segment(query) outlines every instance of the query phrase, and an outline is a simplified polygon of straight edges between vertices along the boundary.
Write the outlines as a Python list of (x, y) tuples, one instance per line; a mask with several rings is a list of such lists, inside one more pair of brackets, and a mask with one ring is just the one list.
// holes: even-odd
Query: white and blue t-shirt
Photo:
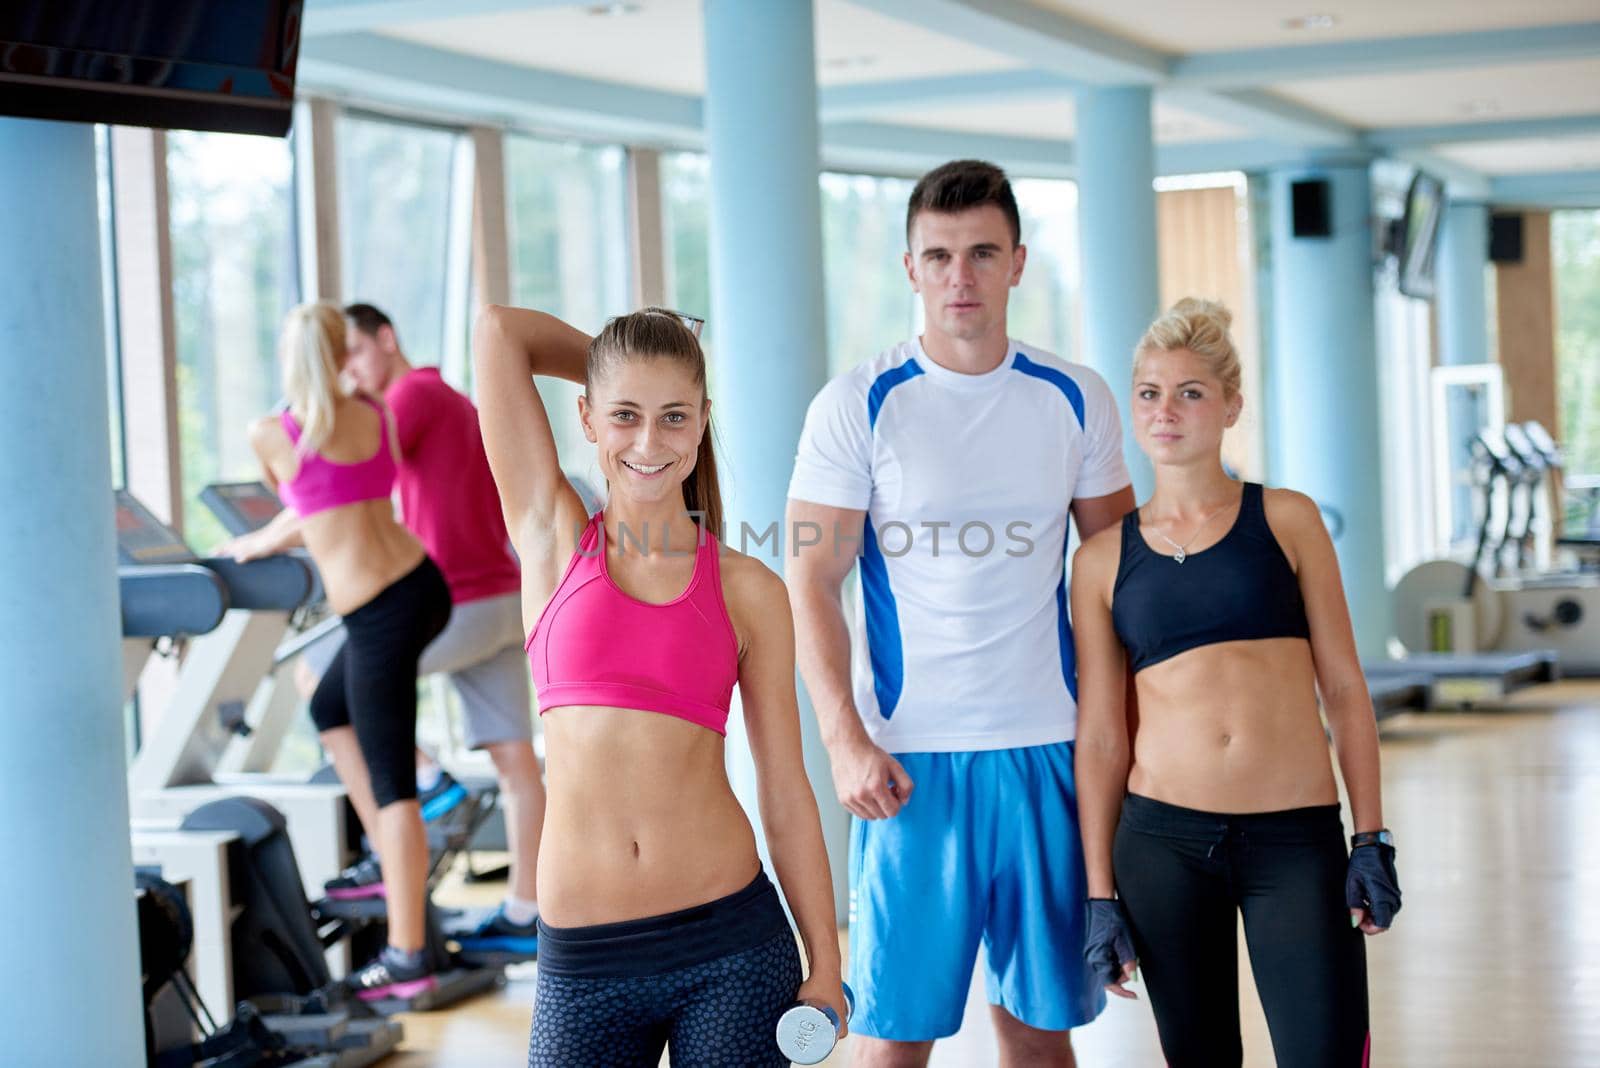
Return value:
[(913, 339), (830, 381), (808, 408), (788, 497), (867, 513), (860, 547), (822, 533), (823, 547), (859, 554), (860, 587), (853, 633), (852, 678), (856, 705), (872, 740), (891, 752), (966, 751), (1051, 744), (1075, 738), (1076, 686), (1065, 577), (1069, 509), (1074, 499), (1107, 495), (1129, 485), (1115, 400), (1096, 372), (1013, 340), (1004, 363), (991, 372), (970, 376), (937, 365)]

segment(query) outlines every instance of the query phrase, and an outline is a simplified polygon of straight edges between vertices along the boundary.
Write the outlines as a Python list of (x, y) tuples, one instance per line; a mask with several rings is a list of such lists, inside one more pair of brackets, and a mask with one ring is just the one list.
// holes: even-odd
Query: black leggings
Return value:
[(802, 978), (795, 939), (771, 881), (762, 873), (742, 891), (698, 907), (645, 919), (578, 928), (553, 928), (539, 921), (540, 957), (528, 1059), (529, 1068), (656, 1068), (664, 1047), (670, 1048), (672, 1064), (711, 1068), (787, 1068), (790, 1062), (778, 1050), (775, 1031), (779, 1016), (793, 1002)]
[(1251, 967), (1267, 1019), (1277, 1064), (1284, 1068), (1364, 1068), (1369, 1042), (1364, 936), (1351, 926), (1343, 892), (1347, 861), (1338, 804), (1243, 816), (1205, 813), (1130, 794), (1125, 798), (1113, 850), (1114, 871), (1169, 1068), (1239, 1065), (1242, 1061), (1237, 976), (1237, 915), (1242, 912)]
[(378, 807), (416, 798), (415, 743), (417, 667), (422, 650), (444, 629), (452, 610), (448, 586), (435, 564), (426, 556), (416, 568), (343, 617), (347, 638), (324, 674), (310, 702), (310, 715), (319, 732), (352, 725), (367, 768)]

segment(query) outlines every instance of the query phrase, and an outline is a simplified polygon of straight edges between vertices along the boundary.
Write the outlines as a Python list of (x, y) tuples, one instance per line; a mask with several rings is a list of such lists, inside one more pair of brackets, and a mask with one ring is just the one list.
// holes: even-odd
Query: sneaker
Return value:
[(343, 982), (360, 1000), (368, 1002), (389, 999), (410, 999), (437, 987), (437, 980), (425, 963), (410, 969), (396, 963), (386, 949), (364, 966), (346, 977)]
[(467, 790), (447, 772), (441, 769), (439, 780), (430, 790), (420, 792), (418, 797), (422, 819), (426, 822), (432, 822), (445, 816), (469, 796)]
[(496, 909), (475, 928), (461, 933), (455, 937), (463, 952), (501, 952), (530, 957), (537, 956), (538, 938), (538, 918), (525, 925), (514, 924), (506, 917), (503, 906)]
[(343, 870), (340, 875), (325, 882), (325, 891), (328, 897), (335, 900), (356, 900), (386, 896), (380, 864), (375, 854), (367, 853), (354, 864)]

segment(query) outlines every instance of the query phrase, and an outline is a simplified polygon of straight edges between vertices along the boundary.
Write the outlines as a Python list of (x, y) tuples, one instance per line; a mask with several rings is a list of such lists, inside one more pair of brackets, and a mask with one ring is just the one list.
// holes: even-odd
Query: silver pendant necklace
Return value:
[(1172, 559), (1179, 565), (1183, 564), (1188, 556), (1187, 547), (1195, 541), (1210, 521), (1229, 506), (1225, 504), (1204, 517), (1191, 536), (1182, 545), (1169, 538), (1158, 530), (1151, 528), (1151, 532), (1175, 550)]

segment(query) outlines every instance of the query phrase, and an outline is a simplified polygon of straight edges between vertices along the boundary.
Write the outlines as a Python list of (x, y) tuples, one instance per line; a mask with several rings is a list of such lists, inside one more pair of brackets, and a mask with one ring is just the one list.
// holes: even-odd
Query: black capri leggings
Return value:
[(711, 1068), (787, 1068), (789, 1062), (778, 1049), (775, 1032), (779, 1015), (793, 1002), (802, 978), (797, 945), (773, 885), (763, 871), (745, 889), (705, 905), (644, 919), (578, 928), (552, 928), (540, 920), (538, 973), (528, 1060), (529, 1068), (655, 1068), (667, 1046), (672, 1064)]
[(1365, 1068), (1369, 1046), (1364, 936), (1351, 926), (1343, 891), (1347, 859), (1338, 804), (1243, 816), (1205, 813), (1130, 794), (1125, 798), (1113, 850), (1114, 872), (1153, 1009), (1165, 1058), (1171, 1068), (1238, 1065), (1242, 1062), (1237, 975), (1237, 915), (1242, 912), (1251, 967), (1267, 1019), (1277, 1064), (1284, 1068)]
[(310, 702), (310, 715), (319, 732), (353, 725), (379, 807), (416, 798), (415, 743), (417, 667), (422, 650), (446, 627), (451, 611), (450, 593), (444, 578), (432, 560), (427, 557), (415, 568), (343, 618), (348, 637), (324, 674)]

